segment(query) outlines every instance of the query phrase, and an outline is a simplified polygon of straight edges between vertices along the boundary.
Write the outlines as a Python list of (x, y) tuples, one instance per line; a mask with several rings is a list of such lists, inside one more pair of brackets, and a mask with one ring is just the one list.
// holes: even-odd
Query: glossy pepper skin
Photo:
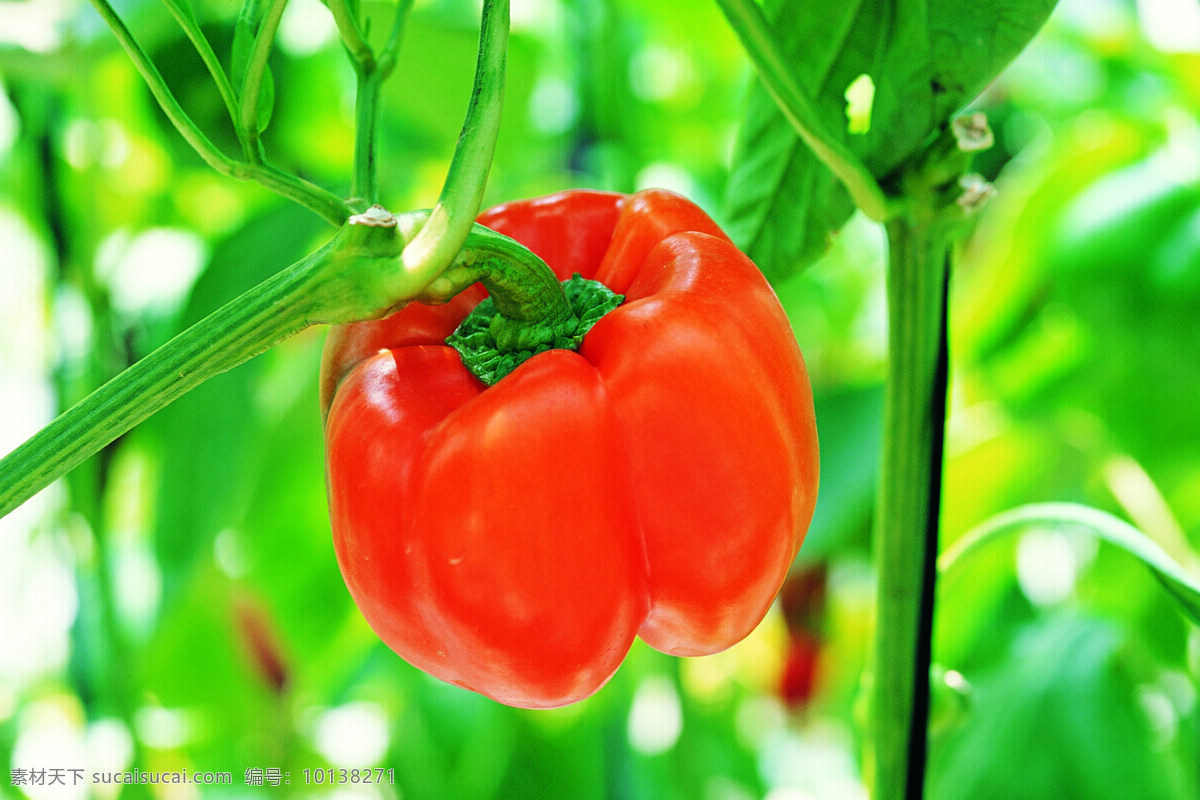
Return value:
[(330, 507), (336, 555), (348, 588), (370, 625), (392, 649), (421, 670), (511, 705), (549, 708), (577, 701), (598, 690), (616, 671), (636, 635), (663, 652), (688, 656), (714, 653), (737, 643), (761, 621), (784, 579), (814, 512), (818, 475), (818, 446), (809, 380), (788, 320), (762, 274), (695, 204), (665, 191), (646, 191), (633, 195), (576, 191), (494, 207), (478, 221), (525, 244), (565, 280), (577, 271), (627, 297), (592, 328), (577, 352), (554, 350), (535, 356), (486, 389), (443, 341), (485, 293), (476, 285), (443, 306), (410, 305), (388, 319), (335, 328), (326, 346), (322, 382)]

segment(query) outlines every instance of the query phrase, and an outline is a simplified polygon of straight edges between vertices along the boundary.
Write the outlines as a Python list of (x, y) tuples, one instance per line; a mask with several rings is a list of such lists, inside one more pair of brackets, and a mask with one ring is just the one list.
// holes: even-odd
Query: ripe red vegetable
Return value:
[(577, 191), (499, 206), (480, 215), (479, 222), (522, 243), (546, 261), (561, 280), (579, 272), (625, 296), (624, 303), (598, 320), (576, 352), (559, 349), (535, 355), (491, 387), (479, 382), (444, 341), (486, 293), (477, 284), (440, 307), (414, 303), (386, 319), (333, 329), (322, 368), (329, 499), (337, 560), (352, 596), (378, 635), (407, 661), (433, 675), (512, 705), (543, 708), (567, 704), (592, 694), (614, 674), (636, 635), (663, 652), (690, 656), (718, 652), (740, 641), (763, 618), (801, 544), (813, 511), (818, 477), (817, 440), (809, 381), (788, 320), (762, 274), (696, 205), (667, 191), (646, 191), (633, 195)]

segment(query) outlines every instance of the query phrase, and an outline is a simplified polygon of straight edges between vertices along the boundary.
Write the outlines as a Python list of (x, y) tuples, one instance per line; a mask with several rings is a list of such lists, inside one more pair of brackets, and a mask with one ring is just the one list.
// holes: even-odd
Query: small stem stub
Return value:
[(557, 319), (518, 320), (500, 313), (493, 298), (489, 296), (467, 315), (446, 342), (457, 350), (469, 371), (487, 385), (493, 385), (534, 355), (553, 349), (577, 350), (589, 330), (607, 313), (621, 304), (625, 298), (597, 281), (585, 279), (578, 274), (561, 284), (573, 314)]
[(379, 204), (375, 204), (362, 213), (352, 215), (347, 221), (349, 225), (361, 225), (369, 227), (396, 227), (398, 223), (396, 216)]

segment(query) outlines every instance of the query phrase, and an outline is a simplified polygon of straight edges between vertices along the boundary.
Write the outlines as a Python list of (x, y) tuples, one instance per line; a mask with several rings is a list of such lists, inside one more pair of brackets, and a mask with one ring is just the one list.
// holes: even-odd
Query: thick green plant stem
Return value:
[(867, 765), (874, 800), (918, 800), (922, 797), (926, 756), (930, 658), (947, 385), (946, 303), (949, 271), (948, 237), (943, 225), (917, 221), (905, 214), (888, 223), (889, 371), (885, 403), (883, 465), (877, 507), (875, 542), (878, 575), (877, 616), (869, 699), (871, 733)]
[(158, 410), (212, 376), (232, 368), (306, 326), (313, 309), (309, 289), (317, 272), (316, 267), (330, 256), (329, 245), (202, 320), (106, 383), (0, 461), (0, 516), (6, 513)]
[(859, 209), (874, 221), (887, 221), (894, 213), (893, 206), (873, 175), (842, 141), (828, 131), (818, 115), (815, 102), (795, 80), (787, 62), (787, 56), (781, 48), (761, 7), (756, 0), (716, 0), (749, 55), (765, 87), (802, 140), (846, 187)]
[(479, 277), (478, 264), (491, 264), (502, 272), (525, 271), (537, 275), (550, 269), (520, 244), (476, 224), (446, 272), (451, 278), (431, 290), (420, 269), (407, 268), (402, 259), (406, 237), (423, 228), (430, 212), (417, 210), (397, 217), (384, 213), (385, 225), (373, 225), (366, 214), (356, 217), (325, 246), (204, 318), (90, 394), (0, 461), (0, 516), (4, 515), (124, 433), (209, 378), (237, 366), (301, 330), (315, 324), (337, 324), (382, 317), (414, 299), (444, 299), (442, 292), (456, 293), (471, 284), (468, 276)]

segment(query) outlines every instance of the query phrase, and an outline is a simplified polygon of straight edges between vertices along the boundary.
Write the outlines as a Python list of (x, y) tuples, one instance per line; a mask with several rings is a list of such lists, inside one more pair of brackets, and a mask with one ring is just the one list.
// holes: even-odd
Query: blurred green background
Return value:
[[(776, 282), (814, 378), (822, 446), (822, 490), (817, 515), (782, 601), (751, 638), (722, 655), (680, 662), (637, 645), (610, 685), (586, 702), (555, 711), (517, 711), (425, 677), (380, 645), (352, 605), (334, 562), (326, 514), (316, 379), (323, 330), (312, 330), (192, 392), (0, 522), (0, 797), (678, 798), (682, 800), (853, 800), (866, 797), (859, 765), (864, 720), (855, 704), (872, 622), (870, 532), (884, 374), (883, 234), (856, 216), (819, 261)], [(1131, 520), (1192, 569), (1200, 536), (1200, 7), (1194, 0), (1063, 0), (1042, 35), (978, 101), (997, 133), (997, 146), (976, 162), (999, 191), (965, 237), (952, 295), (952, 378), (942, 542), (1012, 506), (1051, 499), (1087, 503)], [(307, 210), (211, 172), (172, 130), (94, 10), (75, 0), (2, 0), (0, 29), (0, 452), (9, 450), (64, 408), (188, 324), (320, 244), (332, 231)], [(1200, 798), (1200, 636), (1140, 564), (1089, 539), (1053, 530), (1031, 530), (991, 549), (942, 583), (934, 651), (937, 662), (929, 793), (935, 799)], [(687, 194), (736, 233), (728, 184), (751, 70), (714, 4), (585, 0), (514, 0), (507, 110), (487, 193), (489, 203), (577, 186), (624, 190), (661, 185)], [(417, 2), (396, 73), (384, 89), (380, 182), (394, 210), (433, 204), (465, 112), (477, 36), (477, 3)], [(325, 9), (315, 0), (291, 0), (272, 59), (278, 105), (264, 139), (270, 159), (340, 194), (349, 188), (354, 80)], [(237, 152), (218, 96), (192, 49), (159, 3), (131, 0), (117, 6), (189, 111), (227, 152)], [(121, 787), (93, 781), (93, 774), (134, 769), (229, 772), (229, 784)], [(238, 2), (210, 0), (193, 4), (219, 54), (227, 53)], [(381, 784), (317, 782), (329, 769), (384, 768)]]

